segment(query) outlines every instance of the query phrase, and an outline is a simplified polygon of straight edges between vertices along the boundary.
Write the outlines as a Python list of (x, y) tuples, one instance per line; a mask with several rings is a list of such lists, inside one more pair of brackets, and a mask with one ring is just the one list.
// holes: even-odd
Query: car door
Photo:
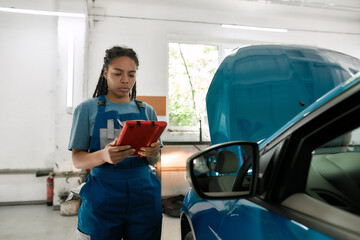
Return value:
[(360, 155), (359, 151), (360, 133), (360, 89), (359, 84), (343, 93), (331, 101), (311, 113), (289, 129), (283, 135), (284, 146), (272, 164), (272, 169), (266, 177), (267, 185), (253, 201), (266, 209), (290, 220), (294, 224), (298, 225), (307, 231), (314, 230), (336, 239), (360, 239), (360, 188)]
[[(212, 232), (208, 234), (208, 239), (275, 239), (279, 240), (298, 239), (313, 239), (322, 240), (333, 239), (320, 232), (313, 229), (306, 228), (301, 224), (282, 215), (281, 211), (268, 211), (272, 204), (258, 199), (263, 199), (259, 196), (253, 198), (237, 200), (228, 211), (223, 212), (222, 218), (217, 221), (218, 225), (212, 228)], [(276, 164), (277, 159), (285, 146), (286, 139), (284, 139), (269, 149), (262, 153), (260, 161), (260, 175), (268, 175), (272, 165)], [(264, 194), (268, 185), (269, 184), (260, 180), (259, 191)]]

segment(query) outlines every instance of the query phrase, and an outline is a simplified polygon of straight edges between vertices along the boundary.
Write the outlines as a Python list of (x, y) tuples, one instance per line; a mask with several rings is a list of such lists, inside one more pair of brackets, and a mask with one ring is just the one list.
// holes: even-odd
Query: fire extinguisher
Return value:
[(52, 206), (53, 204), (53, 200), (54, 194), (53, 189), (54, 191), (54, 177), (53, 172), (50, 172), (47, 179), (47, 206)]

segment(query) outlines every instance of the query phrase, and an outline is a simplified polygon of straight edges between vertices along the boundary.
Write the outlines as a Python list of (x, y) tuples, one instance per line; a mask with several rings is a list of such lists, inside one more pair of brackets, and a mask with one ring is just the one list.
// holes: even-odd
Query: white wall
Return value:
[[(0, 40), (0, 87), (3, 93), (0, 97), (2, 112), (0, 116), (0, 144), (1, 148), (0, 163), (1, 169), (25, 169), (48, 168), (53, 167), (54, 163), (53, 155), (55, 151), (55, 108), (56, 100), (53, 96), (56, 92), (56, 83), (54, 79), (57, 68), (57, 53), (56, 42), (57, 20), (46, 16), (22, 15), (7, 13), (0, 13), (0, 27), (1, 31)], [(35, 174), (30, 175), (12, 177), (8, 175), (0, 175), (0, 201), (38, 200), (40, 194), (44, 194), (46, 190), (44, 180), (35, 178)], [(27, 194), (22, 194), (18, 187), (19, 182), (28, 183), (23, 185)]]
[[(355, 11), (347, 11), (268, 4), (248, 1), (230, 0), (163, 1), (157, 0), (118, 1), (112, 0), (58, 0), (46, 1), (2, 0), (0, 6), (85, 13), (93, 8), (103, 8), (105, 15), (101, 21), (89, 22), (88, 26), (84, 20), (0, 12), (0, 85), (2, 92), (0, 98), (2, 109), (0, 117), (0, 144), (1, 148), (0, 169), (34, 169), (53, 168), (59, 172), (75, 170), (72, 164), (70, 153), (67, 148), (72, 117), (66, 106), (67, 58), (68, 34), (74, 34), (75, 44), (74, 67), (74, 101), (75, 105), (93, 94), (100, 72), (105, 50), (115, 45), (123, 45), (134, 48), (140, 59), (138, 79), (138, 95), (157, 96), (167, 96), (168, 41), (200, 42), (205, 43), (222, 43), (231, 46), (256, 43), (288, 43), (310, 45), (333, 49), (360, 58), (360, 14)], [(0, 174), (0, 202), (40, 200), (45, 200), (46, 179), (22, 174), (16, 175)], [(286, 33), (277, 33), (224, 29), (220, 27), (220, 23), (283, 28), (291, 29)], [(62, 177), (56, 184), (56, 192), (62, 191), (69, 186)], [(166, 116), (159, 119), (166, 120)]]
[[(55, 93), (56, 83), (53, 79), (57, 69), (57, 51), (56, 43), (57, 19), (41, 16), (22, 15), (19, 19), (19, 15), (8, 13), (0, 13), (0, 20), (1, 36), (0, 34), (1, 46), (0, 64), (1, 86), (3, 94), (0, 95), (0, 99), (2, 108), (0, 131), (1, 131), (0, 144), (2, 147), (2, 152), (0, 160), (2, 168), (39, 168), (51, 167), (53, 164), (48, 157), (54, 152), (55, 140), (55, 129), (54, 125), (55, 119), (54, 109), (56, 99), (52, 96)], [(23, 159), (20, 166), (19, 161), (14, 161), (14, 155), (18, 160)]]
[[(53, 169), (58, 172), (75, 170), (71, 162), (70, 153), (67, 148), (72, 116), (67, 111), (66, 107), (67, 59), (68, 36), (71, 31), (77, 44), (74, 59), (75, 65), (74, 77), (79, 81), (75, 85), (76, 90), (81, 93), (83, 88), (86, 19), (0, 12), (0, 86), (3, 93), (0, 97), (2, 112), (0, 116), (0, 144), (1, 148), (0, 163), (0, 183), (0, 202), (37, 201), (46, 199), (46, 177), (36, 177), (35, 172), (42, 169)], [(67, 6), (66, 1), (47, 1), (43, 0), (30, 3), (26, 1), (2, 1), (1, 6), (53, 11), (58, 11)], [(77, 95), (77, 102), (83, 99), (82, 94)], [(56, 181), (64, 181), (64, 177)], [(79, 7), (72, 6), (72, 10)], [(10, 172), (6, 173), (9, 168)]]

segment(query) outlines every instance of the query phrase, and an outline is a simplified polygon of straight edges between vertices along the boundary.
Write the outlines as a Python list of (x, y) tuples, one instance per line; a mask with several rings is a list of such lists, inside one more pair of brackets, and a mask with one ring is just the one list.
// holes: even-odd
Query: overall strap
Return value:
[(144, 114), (145, 112), (145, 107), (143, 102), (135, 99), (134, 100), (141, 114)]
[(98, 112), (105, 112), (106, 100), (105, 95), (101, 95), (100, 97), (99, 95), (98, 106)]

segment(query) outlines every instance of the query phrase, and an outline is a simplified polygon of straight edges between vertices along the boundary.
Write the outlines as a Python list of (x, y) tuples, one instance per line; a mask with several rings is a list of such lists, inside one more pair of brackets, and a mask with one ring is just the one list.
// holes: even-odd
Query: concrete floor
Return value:
[[(44, 239), (49, 240), (76, 240), (76, 234), (77, 216), (61, 216), (59, 211), (54, 211), (53, 208), (45, 205), (20, 205), (16, 206), (0, 206), (0, 239), (15, 240), (21, 240), (25, 239), (30, 240), (40, 240)], [(180, 225), (179, 218), (170, 217), (164, 214), (163, 217), (162, 236), (161, 240), (173, 240), (180, 239)]]

